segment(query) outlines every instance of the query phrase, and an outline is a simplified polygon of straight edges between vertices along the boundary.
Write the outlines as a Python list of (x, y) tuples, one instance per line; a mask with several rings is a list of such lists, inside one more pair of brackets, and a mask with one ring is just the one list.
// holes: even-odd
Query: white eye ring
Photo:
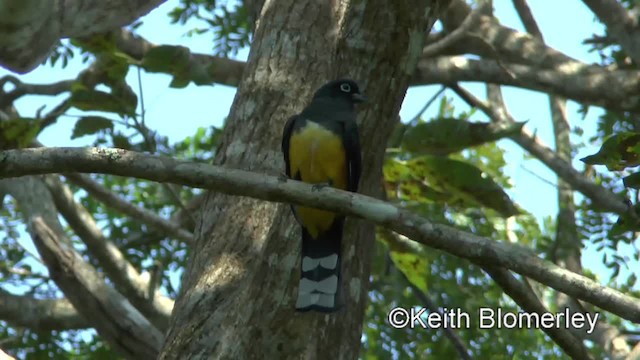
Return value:
[(340, 85), (340, 90), (347, 93), (351, 92), (351, 86), (349, 85), (350, 84), (344, 83)]

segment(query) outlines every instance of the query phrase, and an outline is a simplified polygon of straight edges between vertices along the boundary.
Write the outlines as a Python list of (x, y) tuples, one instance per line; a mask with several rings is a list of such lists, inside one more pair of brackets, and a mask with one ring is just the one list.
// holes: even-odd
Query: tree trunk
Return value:
[[(292, 358), (321, 359), (354, 359), (358, 356), (363, 316), (366, 302), (374, 233), (372, 226), (352, 219), (348, 219), (343, 244), (343, 270), (342, 289), (345, 306), (333, 315), (294, 312), (294, 305), (299, 275), (300, 232), (288, 206), (214, 193), (210, 193), (205, 201), (196, 232), (196, 240), (183, 279), (183, 288), (177, 302), (161, 358), (288, 359)], [(377, 195), (381, 188), (381, 167), (387, 139), (398, 118), (398, 112), (408, 85), (408, 80), (421, 54), (424, 39), (445, 1), (390, 1), (386, 2), (282, 0), (264, 2), (247, 65), (228, 119), (216, 163), (274, 174), (282, 173), (284, 169), (280, 147), (282, 129), (287, 118), (301, 110), (315, 90), (326, 81), (341, 77), (350, 77), (357, 81), (371, 101), (360, 110), (359, 118), (363, 158), (362, 194)]]

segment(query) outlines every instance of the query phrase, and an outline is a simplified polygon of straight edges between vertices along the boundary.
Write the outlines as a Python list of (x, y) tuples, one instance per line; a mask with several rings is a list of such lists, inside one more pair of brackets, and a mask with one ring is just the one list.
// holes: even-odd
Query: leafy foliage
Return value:
[(169, 13), (172, 23), (179, 23), (183, 25), (187, 24), (192, 19), (196, 20), (200, 23), (206, 24), (207, 27), (196, 27), (188, 31), (188, 35), (198, 35), (212, 33), (214, 40), (214, 50), (215, 54), (224, 56), (237, 54), (238, 50), (248, 45), (250, 40), (251, 32), (251, 28), (249, 16), (244, 2), (240, 2), (230, 5), (228, 1), (205, 0), (180, 0), (180, 6), (176, 7)]
[(592, 165), (606, 165), (609, 170), (621, 170), (628, 167), (634, 167), (640, 165), (640, 133), (625, 132), (621, 132), (609, 137), (602, 146), (602, 148), (596, 154), (588, 156), (582, 159), (585, 163)]
[(105, 118), (96, 116), (89, 116), (80, 118), (76, 123), (71, 135), (71, 139), (77, 138), (82, 136), (95, 134), (101, 131), (113, 130), (114, 126), (113, 121), (110, 119)]
[(41, 127), (42, 121), (41, 119), (29, 118), (15, 118), (2, 121), (0, 121), (0, 149), (21, 148), (25, 147), (33, 141), (39, 132)]
[[(503, 127), (471, 120), (474, 110), (465, 112), (455, 108), (451, 100), (442, 96), (436, 117), (399, 124), (391, 140), (383, 171), (387, 199), (433, 220), (498, 241), (518, 241), (548, 258), (555, 244), (556, 223), (551, 217), (542, 224), (512, 201), (506, 193), (512, 184), (505, 174), (504, 150), (494, 142), (520, 132), (523, 124)], [(172, 76), (171, 88), (183, 88), (190, 84), (210, 85), (212, 68), (197, 60), (187, 47), (161, 44), (147, 52), (141, 60), (133, 59), (117, 49), (113, 35), (103, 34), (81, 39), (64, 40), (55, 47), (48, 62), (64, 66), (77, 54), (94, 65), (92, 71), (78, 75), (68, 104), (83, 111), (69, 136), (91, 138), (94, 144), (155, 153), (194, 161), (211, 162), (221, 139), (221, 128), (198, 128), (194, 134), (171, 145), (166, 137), (146, 127), (138, 109), (138, 98), (125, 79), (132, 65), (151, 73), (162, 73)], [(481, 269), (469, 262), (423, 246), (378, 229), (368, 303), (363, 330), (361, 359), (458, 358), (444, 331), (437, 329), (393, 329), (385, 316), (392, 307), (424, 307), (416, 290), (422, 292), (441, 310), (459, 308), (472, 314), (480, 307), (502, 308), (514, 312), (520, 310)], [(177, 296), (180, 275), (184, 269), (189, 248), (133, 218), (126, 216), (98, 201), (81, 189), (71, 186), (75, 197), (94, 216), (103, 230), (140, 272), (161, 265), (161, 291), (173, 297)], [(610, 282), (621, 290), (637, 295), (637, 275), (622, 276), (640, 256), (640, 252), (634, 244), (638, 227), (630, 217), (613, 218), (593, 206), (588, 199), (583, 199), (578, 210), (578, 229), (583, 242), (595, 246), (602, 262), (611, 272)], [(211, 35), (215, 55), (233, 55), (250, 43), (251, 34), (250, 16), (244, 3), (210, 0), (182, 0), (168, 15), (173, 23), (189, 27), (189, 36)], [(601, 173), (594, 178), (595, 182), (623, 197), (640, 188), (640, 176), (627, 170), (638, 165), (639, 120), (636, 114), (607, 112), (599, 119), (597, 141), (608, 138), (599, 152), (584, 159), (588, 164), (603, 164), (610, 170), (624, 171), (624, 188), (615, 174)], [(22, 358), (37, 359), (114, 359), (118, 356), (92, 331), (71, 331), (38, 333), (0, 322), (0, 340), (4, 349)], [(61, 294), (47, 276), (33, 271), (35, 259), (22, 245), (20, 211), (12, 199), (5, 198), (0, 209), (0, 278), (4, 288), (19, 289), (38, 298), (57, 297)], [(475, 358), (510, 358), (514, 359), (563, 358), (562, 352), (541, 331), (480, 329), (473, 322), (470, 327), (455, 331)], [(202, 193), (185, 188), (113, 176), (92, 176), (95, 180), (132, 203), (166, 217), (184, 210), (185, 205)], [(19, 147), (27, 145), (41, 129), (42, 119), (21, 118), (0, 122), (0, 147)], [(588, 40), (594, 50), (601, 54), (603, 64), (614, 64), (619, 68), (637, 67), (607, 34)], [(622, 329), (626, 324), (614, 316), (604, 314), (606, 321)], [(545, 298), (552, 298), (553, 292), (541, 287), (536, 289)], [(626, 7), (637, 5), (637, 0), (623, 0)], [(85, 250), (77, 238), (72, 238), (78, 250)]]
[(403, 149), (410, 152), (419, 154), (440, 155), (445, 155), (463, 150), (467, 148), (498, 140), (504, 137), (519, 133), (524, 123), (513, 125), (503, 129), (499, 128), (493, 124), (489, 123), (475, 123), (462, 119), (444, 118), (440, 118), (427, 122), (419, 122), (415, 126), (401, 125), (409, 128), (404, 132)]

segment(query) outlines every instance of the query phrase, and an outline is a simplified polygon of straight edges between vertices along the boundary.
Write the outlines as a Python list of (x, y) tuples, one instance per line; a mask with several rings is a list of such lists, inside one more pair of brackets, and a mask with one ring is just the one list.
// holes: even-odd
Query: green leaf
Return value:
[(393, 236), (382, 230), (379, 239), (386, 243), (390, 251), (390, 257), (397, 268), (406, 276), (408, 280), (423, 292), (428, 293), (428, 280), (430, 272), (430, 257), (426, 254), (424, 246), (406, 238), (399, 236)]
[(402, 148), (408, 151), (418, 154), (445, 155), (471, 147), (494, 141), (520, 132), (525, 123), (518, 123), (505, 127), (501, 127), (492, 123), (476, 123), (468, 121), (451, 118), (442, 118), (424, 123), (419, 123), (415, 126), (408, 128), (405, 133), (402, 144)]
[(90, 111), (99, 111), (117, 113), (115, 114), (124, 115), (135, 116), (136, 101), (126, 96), (118, 97), (112, 94), (101, 91), (82, 88), (73, 89), (70, 101), (71, 105), (81, 110)]
[(83, 117), (78, 120), (75, 125), (72, 132), (71, 139), (79, 138), (83, 136), (95, 134), (103, 130), (107, 130), (108, 129), (113, 130), (114, 126), (112, 120), (103, 117), (95, 116), (86, 116), (88, 117)]
[(619, 170), (629, 167), (634, 167), (640, 165), (640, 133), (630, 132), (621, 132), (610, 137), (605, 141), (601, 148), (596, 154), (590, 155), (581, 159), (585, 163), (593, 165), (606, 165), (608, 169), (612, 171)]
[(163, 45), (152, 48), (148, 51), (143, 58), (141, 64), (144, 69), (150, 72), (174, 73), (177, 69), (188, 69), (190, 56), (190, 52), (188, 48), (181, 46)]
[(468, 163), (443, 157), (429, 156), (424, 156), (407, 161), (408, 166), (412, 169), (413, 175), (418, 176), (426, 181), (430, 187), (439, 192), (451, 194), (463, 201), (469, 208), (480, 205), (492, 208), (505, 217), (516, 215), (520, 212), (500, 186), (491, 179), (488, 175), (478, 168)]
[(172, 80), (169, 86), (172, 88), (184, 88), (188, 86), (190, 82), (190, 80), (191, 79), (176, 75)]
[(10, 120), (0, 121), (0, 149), (22, 148), (28, 146), (38, 134), (41, 128), (42, 120), (33, 118), (15, 118)]
[(187, 47), (164, 45), (155, 47), (148, 51), (145, 55), (140, 64), (147, 72), (156, 72), (172, 74), (174, 77), (170, 85), (173, 88), (184, 88), (192, 81), (197, 85), (209, 85), (213, 83), (213, 80), (208, 69), (197, 61), (191, 61), (191, 53)]
[(625, 187), (635, 188), (636, 189), (640, 189), (640, 172), (637, 172), (623, 178), (623, 182)]
[(115, 148), (118, 148), (128, 150), (132, 149), (132, 145), (127, 137), (122, 134), (113, 134), (113, 144)]
[(456, 198), (453, 194), (440, 192), (427, 185), (421, 176), (416, 176), (413, 171), (406, 162), (401, 161), (394, 159), (387, 159), (383, 167), (384, 183), (388, 198), (403, 201), (409, 205), (428, 202), (447, 203), (453, 206), (460, 205), (460, 199)]

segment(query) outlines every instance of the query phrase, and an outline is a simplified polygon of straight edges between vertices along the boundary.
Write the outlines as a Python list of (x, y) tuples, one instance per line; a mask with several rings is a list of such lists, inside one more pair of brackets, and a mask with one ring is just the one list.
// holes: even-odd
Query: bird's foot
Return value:
[(324, 183), (320, 183), (314, 184), (312, 186), (312, 191), (318, 191), (326, 187), (328, 187), (332, 186), (332, 182), (330, 181), (328, 181)]
[(281, 172), (278, 177), (278, 181), (283, 182), (287, 182), (285, 181), (289, 180), (289, 177), (285, 174), (287, 173)]

